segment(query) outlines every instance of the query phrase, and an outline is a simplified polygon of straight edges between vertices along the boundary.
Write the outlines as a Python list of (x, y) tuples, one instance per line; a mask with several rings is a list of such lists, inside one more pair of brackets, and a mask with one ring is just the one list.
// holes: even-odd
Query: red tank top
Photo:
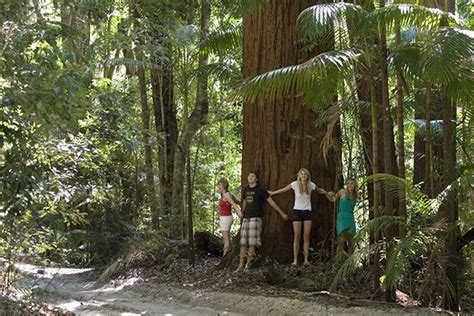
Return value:
[(231, 210), (231, 205), (230, 203), (226, 201), (223, 198), (219, 200), (220, 211), (219, 214), (221, 216), (230, 216), (232, 215)]

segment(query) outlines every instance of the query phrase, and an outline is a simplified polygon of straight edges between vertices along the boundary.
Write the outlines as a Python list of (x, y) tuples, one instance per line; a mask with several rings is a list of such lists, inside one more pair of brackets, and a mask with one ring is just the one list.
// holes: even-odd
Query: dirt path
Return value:
[[(79, 315), (269, 315), (332, 315), (336, 314), (359, 315), (414, 314), (435, 314), (435, 311), (427, 309), (404, 309), (391, 305), (373, 307), (358, 303), (347, 304), (343, 302), (336, 304), (331, 303), (325, 297), (315, 296), (310, 298), (306, 295), (300, 299), (297, 292), (295, 298), (244, 294), (214, 291), (202, 289), (195, 289), (190, 286), (180, 288), (158, 283), (152, 279), (145, 279), (131, 278), (99, 287), (95, 282), (98, 275), (93, 269), (69, 269), (43, 268), (36, 266), (22, 264), (16, 266), (20, 273), (26, 276), (16, 284), (21, 287), (35, 287), (43, 296), (44, 301), (53, 306), (57, 306), (71, 311)], [(241, 293), (246, 292), (243, 288)]]

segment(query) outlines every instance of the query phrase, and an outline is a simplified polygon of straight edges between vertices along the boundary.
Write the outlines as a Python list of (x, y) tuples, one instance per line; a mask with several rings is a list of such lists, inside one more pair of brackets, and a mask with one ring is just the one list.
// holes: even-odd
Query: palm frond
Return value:
[(373, 232), (376, 230), (385, 230), (397, 225), (402, 225), (404, 224), (401, 217), (397, 216), (390, 216), (384, 215), (375, 218), (367, 222), (360, 230), (360, 234), (354, 239), (365, 238), (366, 234)]
[(422, 245), (423, 241), (416, 235), (412, 236), (408, 236), (397, 241), (396, 242), (387, 255), (387, 261), (385, 269), (385, 277), (386, 287), (390, 289), (395, 289), (399, 280), (408, 272), (411, 263), (417, 255), (419, 255), (424, 249)]
[(206, 72), (220, 81), (226, 83), (226, 84), (237, 85), (242, 82), (242, 77), (240, 69), (237, 67), (228, 63), (218, 62), (215, 63), (211, 63), (203, 67), (197, 69), (196, 73), (193, 73), (193, 77), (198, 72)]
[(388, 57), (388, 66), (394, 70), (397, 70), (407, 74), (412, 78), (412, 74), (419, 75), (421, 69), (419, 62), (422, 53), (422, 49), (419, 44), (415, 43), (409, 43), (400, 45), (391, 49), (390, 53)]
[(472, 100), (474, 92), (472, 88), (474, 84), (474, 64), (472, 57), (474, 54), (474, 31), (463, 30), (456, 28), (446, 27), (438, 30), (434, 33), (432, 38), (425, 47), (420, 57), (421, 64), (426, 78), (429, 78), (431, 82), (442, 85), (447, 86), (447, 93), (456, 99)]
[(107, 66), (124, 66), (128, 68), (133, 70), (137, 70), (139, 66), (145, 65), (145, 63), (139, 60), (131, 58), (112, 58), (114, 59), (109, 59), (106, 63)]
[(425, 194), (416, 186), (411, 183), (405, 179), (389, 174), (379, 173), (368, 177), (368, 181), (384, 181), (385, 189), (393, 198), (398, 199), (402, 198), (413, 202), (413, 206), (417, 212), (427, 216), (431, 214), (438, 209), (439, 203), (436, 199), (431, 199)]
[(314, 88), (321, 87), (328, 88), (320, 83), (326, 80), (342, 80), (353, 75), (355, 66), (360, 54), (353, 50), (337, 50), (323, 53), (301, 64), (278, 69), (259, 75), (245, 82), (242, 88), (246, 99), (253, 102), (258, 98), (261, 98), (273, 100), (288, 95), (294, 91), (307, 91)]
[(209, 34), (207, 41), (203, 43), (202, 47), (202, 51), (208, 53), (212, 53), (218, 55), (223, 55), (235, 52), (241, 50), (243, 37), (242, 28), (241, 24), (237, 24), (234, 28), (225, 30), (220, 30)]
[(350, 273), (354, 272), (359, 266), (361, 266), (363, 261), (376, 251), (381, 251), (382, 243), (376, 243), (365, 246), (356, 251), (352, 254), (346, 259), (338, 270), (337, 274), (334, 278), (329, 291), (333, 291), (339, 283), (348, 277)]
[(367, 11), (362, 8), (361, 6), (349, 3), (341, 2), (336, 3), (321, 4), (310, 7), (302, 11), (298, 17), (297, 24), (298, 29), (301, 33), (301, 37), (305, 40), (313, 40), (319, 37), (325, 37), (328, 33), (331, 34), (338, 25), (343, 25), (348, 21), (353, 21), (367, 14)]
[(440, 192), (436, 198), (439, 204), (440, 205), (449, 199), (455, 199), (460, 192), (464, 192), (471, 188), (474, 184), (474, 178), (473, 167), (471, 166), (465, 169), (462, 174), (449, 184)]
[(385, 24), (389, 30), (397, 23), (402, 27), (411, 27), (415, 26), (419, 29), (429, 29), (438, 26), (443, 19), (447, 20), (450, 23), (456, 23), (456, 20), (454, 16), (441, 10), (433, 8), (429, 8), (424, 6), (411, 4), (390, 4), (374, 10), (367, 15), (357, 26), (355, 30), (355, 35), (363, 37), (366, 33), (368, 29), (377, 29), (378, 25)]

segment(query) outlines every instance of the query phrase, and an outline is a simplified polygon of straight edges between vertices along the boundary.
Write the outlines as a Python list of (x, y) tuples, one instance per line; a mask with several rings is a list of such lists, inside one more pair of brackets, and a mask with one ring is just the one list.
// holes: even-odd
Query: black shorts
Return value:
[(312, 211), (310, 210), (300, 210), (294, 209), (293, 212), (292, 221), (297, 221), (301, 222), (306, 221), (311, 221), (312, 219)]

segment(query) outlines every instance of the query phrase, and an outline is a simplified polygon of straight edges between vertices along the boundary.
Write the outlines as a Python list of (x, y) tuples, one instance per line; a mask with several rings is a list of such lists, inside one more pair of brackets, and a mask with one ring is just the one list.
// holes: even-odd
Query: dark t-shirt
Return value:
[(252, 188), (248, 187), (244, 188), (243, 193), (243, 197), (246, 202), (246, 207), (244, 211), (244, 218), (248, 218), (261, 217), (263, 216), (263, 205), (269, 196), (269, 195), (266, 189), (259, 185)]

